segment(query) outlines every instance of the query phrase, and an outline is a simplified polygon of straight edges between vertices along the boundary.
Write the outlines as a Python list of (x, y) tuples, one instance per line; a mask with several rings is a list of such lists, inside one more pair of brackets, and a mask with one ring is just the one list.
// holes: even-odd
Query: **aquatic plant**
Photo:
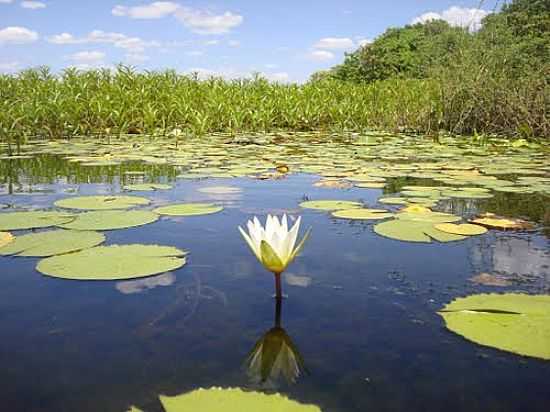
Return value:
[(276, 289), (276, 298), (282, 298), (281, 283), (281, 275), (287, 267), (302, 250), (311, 230), (310, 228), (295, 248), (295, 246), (301, 220), (300, 216), (289, 231), (286, 213), (280, 220), (275, 216), (268, 215), (266, 220), (265, 229), (261, 224), (257, 217), (255, 217), (247, 222), (248, 234), (239, 226), (239, 230), (258, 260), (263, 264), (265, 268), (273, 273), (275, 277)]

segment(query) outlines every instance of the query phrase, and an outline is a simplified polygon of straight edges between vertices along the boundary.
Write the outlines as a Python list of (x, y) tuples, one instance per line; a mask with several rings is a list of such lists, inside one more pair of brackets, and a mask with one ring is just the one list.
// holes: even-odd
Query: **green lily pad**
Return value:
[(351, 209), (339, 210), (331, 213), (333, 216), (339, 218), (357, 220), (378, 220), (388, 218), (395, 215), (383, 209), (367, 209), (355, 208)]
[(168, 184), (145, 183), (144, 183), (142, 184), (132, 184), (124, 186), (123, 190), (130, 191), (146, 191), (167, 190), (172, 189), (172, 186)]
[(204, 215), (216, 213), (222, 211), (223, 207), (214, 204), (208, 203), (183, 203), (181, 204), (177, 204), (164, 206), (153, 210), (156, 214), (171, 216), (189, 216)]
[(65, 212), (51, 211), (27, 211), (23, 212), (18, 212), (0, 213), (0, 230), (22, 230), (48, 227), (70, 222), (74, 219), (74, 215)]
[(452, 234), (467, 236), (481, 235), (488, 232), (487, 228), (479, 225), (469, 224), (462, 224), (444, 223), (436, 224), (435, 227), (437, 230)]
[(173, 247), (153, 245), (119, 245), (101, 246), (75, 253), (47, 258), (40, 261), (36, 268), (40, 272), (49, 276), (66, 279), (83, 280), (115, 280), (141, 278), (177, 269), (181, 267), (186, 263), (185, 252)]
[(396, 219), (380, 223), (374, 226), (375, 233), (385, 237), (397, 240), (410, 242), (429, 243), (434, 239), (440, 242), (447, 242), (465, 240), (464, 236), (445, 233), (434, 228), (433, 223), (425, 221), (420, 221), (401, 219)]
[(380, 198), (378, 199), (378, 203), (396, 205), (407, 205), (408, 203), (407, 199), (406, 198), (398, 197), (390, 197), (386, 198)]
[(159, 219), (158, 215), (150, 211), (134, 210), (127, 211), (113, 210), (107, 210), (103, 211), (93, 211), (77, 214), (75, 219), (68, 223), (57, 226), (64, 228), (83, 231), (88, 230), (96, 230), (100, 231), (121, 229), (145, 225), (154, 222)]
[(126, 209), (136, 206), (146, 205), (150, 204), (150, 200), (145, 198), (132, 196), (83, 196), (81, 197), (76, 197), (59, 200), (54, 203), (56, 206), (69, 209), (92, 210), (103, 210)]
[(16, 237), (12, 243), (0, 248), (0, 255), (13, 255), (29, 257), (45, 257), (63, 254), (91, 248), (105, 242), (105, 235), (95, 232), (84, 232), (68, 230), (55, 230), (37, 233), (32, 233)]
[(302, 202), (299, 206), (303, 208), (310, 209), (329, 211), (349, 209), (356, 208), (360, 208), (364, 205), (358, 202), (338, 200), (319, 200), (317, 201), (308, 201)]
[(386, 185), (386, 183), (380, 182), (381, 183), (375, 182), (366, 182), (362, 183), (358, 183), (354, 185), (359, 188), (378, 189), (383, 189)]
[(209, 389), (200, 389), (184, 394), (176, 396), (160, 396), (160, 400), (166, 412), (194, 411), (209, 412), (234, 412), (243, 411), (280, 412), (322, 412), (317, 406), (301, 404), (286, 397), (280, 394), (267, 394), (260, 392), (248, 391), (244, 391), (238, 388), (231, 388), (227, 389), (219, 388), (211, 388)]
[(456, 299), (445, 307), (439, 313), (445, 321), (447, 328), (471, 341), (479, 344), (522, 355), (550, 360), (550, 295), (496, 294), (480, 294)]
[(0, 232), (0, 248), (1, 248), (7, 245), (13, 241), (14, 240), (14, 236), (11, 233), (7, 232)]

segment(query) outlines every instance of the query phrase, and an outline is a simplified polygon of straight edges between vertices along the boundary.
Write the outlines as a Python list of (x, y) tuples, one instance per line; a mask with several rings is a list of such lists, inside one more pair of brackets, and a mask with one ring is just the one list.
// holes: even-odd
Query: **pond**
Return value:
[[(488, 147), (473, 146), (465, 140), (444, 140), (440, 146), (416, 137), (377, 135), (358, 140), (299, 135), (237, 138), (223, 136), (192, 142), (172, 142), (142, 138), (48, 142), (36, 141), (22, 146), (18, 154), (0, 158), (0, 231), (10, 231), (17, 239), (29, 233), (45, 233), (53, 228), (9, 229), (13, 212), (60, 211), (73, 217), (59, 224), (68, 231), (75, 214), (87, 212), (66, 205), (83, 196), (134, 196), (148, 199), (148, 203), (128, 205), (119, 210), (153, 211), (166, 205), (203, 202), (224, 208), (216, 213), (182, 216), (161, 215), (132, 227), (101, 231), (105, 245), (163, 245), (185, 251), (185, 265), (149, 277), (113, 280), (74, 280), (42, 274), (35, 267), (47, 257), (0, 256), (2, 283), (0, 290), (0, 404), (9, 411), (128, 411), (132, 405), (146, 412), (164, 411), (158, 395), (178, 395), (204, 387), (242, 388), (282, 394), (301, 403), (317, 405), (323, 412), (382, 411), (549, 411), (550, 361), (477, 344), (447, 329), (439, 311), (455, 298), (484, 293), (550, 294), (550, 251), (547, 227), (550, 216), (550, 157), (547, 147), (498, 141)], [(301, 215), (300, 238), (309, 227), (312, 231), (303, 251), (283, 274), (284, 300), (274, 300), (274, 276), (262, 267), (237, 230), (252, 218), (287, 214), (291, 223)], [(423, 231), (417, 241), (401, 240), (374, 226), (400, 219), (394, 214), (410, 205), (470, 220), (487, 212), (519, 222), (522, 230), (490, 229), (481, 235), (461, 236)], [(352, 201), (366, 207), (385, 210), (385, 218), (361, 220), (333, 216), (331, 211), (303, 207), (305, 202), (320, 200)], [(268, 371), (251, 366), (250, 353), (280, 339), (296, 357), (293, 370), (286, 368), (292, 358)], [(140, 251), (107, 265), (114, 273), (142, 263)], [(83, 242), (84, 234), (71, 242)]]

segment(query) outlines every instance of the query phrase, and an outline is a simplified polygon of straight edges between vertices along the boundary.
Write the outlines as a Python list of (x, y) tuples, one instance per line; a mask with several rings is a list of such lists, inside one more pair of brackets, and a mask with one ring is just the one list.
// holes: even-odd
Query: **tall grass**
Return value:
[[(428, 134), (437, 134), (441, 129), (458, 132), (473, 130), (488, 133), (515, 133), (518, 124), (530, 121), (526, 113), (515, 113), (516, 119), (507, 124), (507, 115), (497, 122), (490, 113), (486, 118), (457, 116), (471, 99), (467, 94), (449, 96), (448, 85), (443, 85), (437, 80), (414, 80), (394, 79), (368, 84), (355, 84), (326, 79), (301, 85), (271, 83), (259, 77), (246, 80), (226, 80), (214, 78), (202, 81), (192, 76), (179, 75), (175, 71), (151, 72), (137, 72), (131, 68), (120, 66), (115, 71), (103, 70), (81, 71), (69, 69), (56, 76), (46, 67), (23, 71), (17, 74), (0, 76), (0, 138), (11, 146), (31, 137), (66, 138), (77, 136), (99, 136), (131, 133), (169, 135), (176, 129), (187, 135), (201, 136), (213, 132), (231, 133), (322, 130), (337, 132), (381, 129), (390, 131), (411, 130)], [(496, 100), (488, 103), (494, 110), (501, 102)], [(539, 130), (546, 135), (550, 134), (547, 127)], [(547, 87), (540, 90), (542, 94), (549, 92)]]

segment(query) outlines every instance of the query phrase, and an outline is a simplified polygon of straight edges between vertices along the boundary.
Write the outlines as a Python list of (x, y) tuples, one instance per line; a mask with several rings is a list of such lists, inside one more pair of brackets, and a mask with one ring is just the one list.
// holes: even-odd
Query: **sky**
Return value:
[(122, 1), (99, 0), (91, 1), (58, 0), (24, 1), (20, 0), (0, 0), (0, 72), (11, 73), (30, 67), (46, 65), (57, 71), (70, 67), (85, 69), (100, 67), (113, 67), (119, 63), (135, 66), (139, 70), (174, 69), (181, 73), (198, 72), (201, 76), (218, 75), (228, 78), (245, 77), (257, 71), (274, 82), (303, 82), (314, 72), (329, 68), (343, 61), (344, 54), (374, 39), (389, 28), (434, 19), (444, 19), (453, 25), (466, 26), (471, 30), (478, 30), (481, 19), (495, 7), (495, 1), (465, 0), (401, 0), (387, 1), (347, 0), (330, 1), (318, 0), (240, 0)]

